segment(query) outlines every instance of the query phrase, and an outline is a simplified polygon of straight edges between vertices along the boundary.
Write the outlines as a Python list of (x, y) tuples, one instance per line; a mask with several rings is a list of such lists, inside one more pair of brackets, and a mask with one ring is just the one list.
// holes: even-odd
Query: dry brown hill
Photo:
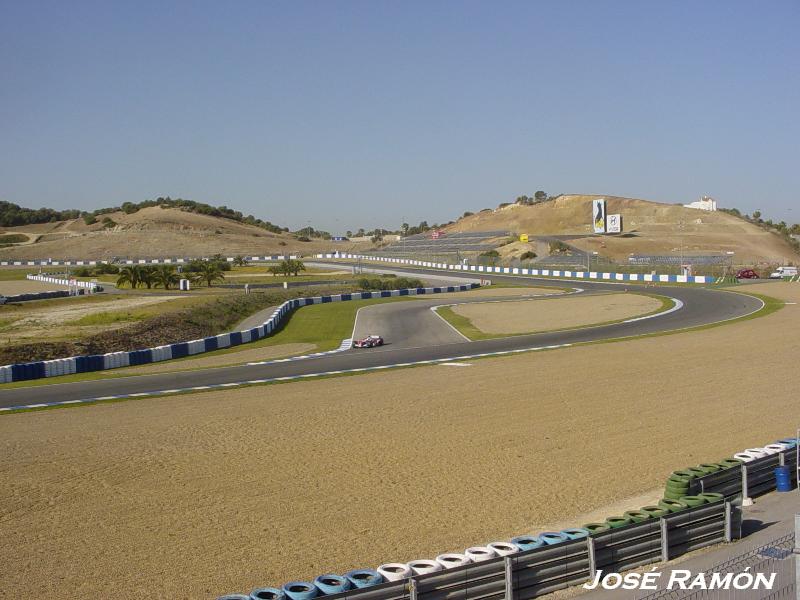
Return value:
[[(37, 258), (85, 258), (108, 259), (115, 257), (155, 257), (212, 255), (218, 253), (225, 255), (265, 255), (299, 253), (306, 255), (335, 248), (341, 250), (358, 250), (368, 248), (372, 245), (324, 241), (300, 242), (289, 234), (277, 234), (258, 227), (223, 218), (194, 213), (178, 209), (155, 206), (141, 209), (131, 214), (116, 212), (100, 215), (96, 224), (88, 225), (81, 219), (51, 223), (4, 228), (5, 234), (20, 233), (28, 234), (29, 242), (0, 249), (0, 259)], [(100, 220), (108, 216), (117, 224), (107, 229)]]
[[(685, 253), (713, 253), (734, 251), (736, 263), (782, 263), (786, 260), (795, 261), (799, 258), (791, 246), (778, 235), (764, 230), (735, 216), (722, 212), (708, 212), (681, 206), (613, 196), (581, 195), (563, 195), (554, 200), (530, 206), (513, 204), (490, 211), (481, 212), (461, 219), (445, 229), (452, 232), (473, 231), (509, 230), (515, 234), (526, 233), (533, 235), (575, 235), (570, 243), (584, 250), (594, 251), (617, 260), (623, 260), (632, 253), (653, 254), (668, 254), (679, 253), (682, 247)], [(608, 214), (623, 214), (624, 236), (597, 236), (592, 233), (591, 218), (591, 201), (597, 198), (606, 198)]]

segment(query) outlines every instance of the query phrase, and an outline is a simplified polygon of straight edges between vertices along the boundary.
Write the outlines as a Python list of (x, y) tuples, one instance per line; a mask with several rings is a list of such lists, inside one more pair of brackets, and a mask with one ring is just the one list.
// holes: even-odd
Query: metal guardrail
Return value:
[(672, 559), (700, 548), (735, 539), (735, 532), (740, 529), (741, 514), (730, 502), (719, 502), (686, 510), (666, 516), (612, 530), (593, 537), (561, 543), (511, 555), (363, 589), (355, 589), (324, 597), (328, 600), (528, 600), (591, 580), (598, 571), (619, 572), (643, 565)]

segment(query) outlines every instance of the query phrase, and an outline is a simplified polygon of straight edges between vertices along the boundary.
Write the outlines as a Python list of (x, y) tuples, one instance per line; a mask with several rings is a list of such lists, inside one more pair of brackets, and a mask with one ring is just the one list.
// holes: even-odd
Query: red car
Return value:
[(741, 269), (736, 274), (736, 279), (760, 279), (759, 275), (752, 269)]
[(370, 335), (364, 338), (354, 341), (353, 346), (357, 348), (370, 348), (380, 346), (384, 344), (383, 338), (377, 335)]

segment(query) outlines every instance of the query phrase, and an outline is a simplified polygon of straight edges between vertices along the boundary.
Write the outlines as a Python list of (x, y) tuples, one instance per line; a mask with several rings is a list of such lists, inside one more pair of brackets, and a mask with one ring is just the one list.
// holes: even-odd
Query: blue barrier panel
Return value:
[(76, 373), (81, 373), (88, 372), (88, 360), (86, 356), (77, 356), (76, 359)]
[(350, 294), (343, 294), (341, 295), (342, 301), (349, 301), (352, 299), (352, 295)]
[(31, 363), (31, 378), (33, 379), (44, 378), (46, 375), (45, 365), (43, 361), (39, 361), (37, 362)]
[(403, 289), (399, 290), (399, 295), (401, 296), (405, 296), (409, 295), (409, 290), (407, 289)]
[(372, 292), (362, 292), (361, 294), (361, 298), (364, 299), (370, 299), (373, 297)]
[(447, 292), (454, 292), (455, 290), (456, 289), (452, 286), (448, 286), (447, 288)]
[(292, 301), (292, 306), (295, 308), (297, 308), (301, 306), (300, 301), (299, 299), (296, 299)]
[(242, 333), (240, 332), (231, 332), (230, 335), (230, 346), (234, 346), (242, 344)]
[(386, 297), (391, 297), (391, 291), (390, 291), (385, 290), (380, 292), (380, 296), (381, 298)]
[(218, 349), (218, 339), (215, 337), (208, 337), (204, 339), (205, 350), (206, 352), (211, 351)]
[(172, 358), (179, 358), (188, 356), (188, 343), (186, 342), (178, 343), (171, 345)]
[(424, 295), (426, 293), (425, 288), (419, 287), (421, 288), (417, 288), (417, 294), (422, 294)]
[(94, 371), (103, 370), (103, 355), (87, 355), (88, 371)]
[(258, 328), (254, 328), (250, 330), (251, 337), (251, 341), (254, 341), (260, 339), (260, 335), (259, 330)]
[(442, 292), (442, 288), (440, 287), (434, 287), (433, 289), (433, 293), (440, 293)]
[(321, 298), (321, 302), (323, 303), (327, 303), (332, 302), (332, 297), (330, 296), (322, 296)]
[(144, 350), (133, 351), (128, 353), (129, 357), (129, 363), (131, 366), (135, 365), (139, 365), (148, 364), (152, 362), (152, 355), (151, 350), (148, 349)]
[(12, 381), (18, 381), (23, 379), (24, 369), (22, 364), (12, 364), (11, 367)]

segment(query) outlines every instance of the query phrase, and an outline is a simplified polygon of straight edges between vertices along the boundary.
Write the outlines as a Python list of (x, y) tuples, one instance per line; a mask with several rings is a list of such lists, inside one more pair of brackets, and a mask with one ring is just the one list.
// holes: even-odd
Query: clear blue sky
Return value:
[(0, 199), (31, 207), (91, 209), (166, 195), (229, 206), (295, 229), (311, 224), (332, 231), (421, 221), (443, 221), (541, 189), (551, 193), (602, 193), (684, 203), (707, 193), (723, 204), (793, 222), (800, 221), (800, 8), (796, 0), (757, 2), (552, 1), (548, 2), (199, 2), (55, 2), (0, 0)]

